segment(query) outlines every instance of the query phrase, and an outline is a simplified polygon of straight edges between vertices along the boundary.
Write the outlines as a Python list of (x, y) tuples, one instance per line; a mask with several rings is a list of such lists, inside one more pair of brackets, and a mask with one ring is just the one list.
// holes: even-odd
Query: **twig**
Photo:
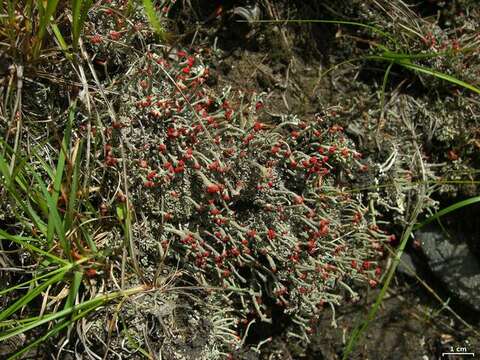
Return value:
[(17, 88), (15, 104), (11, 116), (11, 123), (14, 123), (16, 120), (16, 132), (13, 151), (12, 157), (9, 170), (10, 170), (10, 174), (13, 174), (13, 169), (15, 165), (16, 155), (18, 151), (19, 142), (21, 137), (22, 127), (22, 99), (23, 77), (23, 66), (17, 64), (16, 66)]

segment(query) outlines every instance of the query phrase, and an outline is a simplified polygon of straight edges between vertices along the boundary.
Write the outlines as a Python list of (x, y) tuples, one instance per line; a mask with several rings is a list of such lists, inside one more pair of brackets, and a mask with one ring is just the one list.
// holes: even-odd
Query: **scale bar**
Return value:
[(455, 355), (468, 356), (472, 356), (472, 357), (476, 354), (472, 353), (460, 352), (458, 353), (451, 352), (447, 353), (442, 353), (442, 357), (448, 355)]

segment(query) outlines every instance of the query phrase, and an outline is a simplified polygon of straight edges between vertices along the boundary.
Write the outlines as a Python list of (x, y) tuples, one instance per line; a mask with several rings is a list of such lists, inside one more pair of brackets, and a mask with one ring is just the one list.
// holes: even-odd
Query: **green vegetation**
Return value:
[[(0, 313), (1, 341), (23, 334), (45, 324), (49, 324), (49, 330), (8, 358), (17, 358), (65, 328), (72, 328), (75, 322), (111, 300), (144, 291), (145, 287), (140, 287), (102, 294), (79, 302), (80, 294), (87, 276), (92, 276), (105, 260), (104, 255), (98, 252), (91, 235), (95, 232), (92, 226), (98, 219), (94, 218), (96, 211), (89, 202), (79, 197), (81, 178), (80, 166), (84, 149), (82, 140), (72, 141), (72, 125), (75, 115), (75, 103), (69, 109), (69, 116), (56, 167), (52, 167), (40, 154), (40, 147), (32, 150), (33, 158), (18, 156), (13, 159), (13, 150), (2, 140), (1, 147), (0, 168), (4, 188), (11, 203), (11, 209), (20, 223), (20, 228), (13, 229), (16, 233), (31, 232), (31, 236), (14, 235), (0, 229), (0, 238), (5, 241), (9, 241), (24, 249), (28, 250), (38, 263), (30, 280), (1, 290), (1, 296), (8, 296), (21, 290), (27, 291)], [(63, 302), (62, 310), (56, 310), (38, 315), (25, 310), (32, 306), (45, 291), (52, 292), (53, 288), (59, 293), (50, 295), (55, 299), (46, 309), (57, 308)], [(11, 172), (8, 165), (9, 160), (14, 161)], [(19, 320), (18, 313), (22, 311), (24, 315)]]

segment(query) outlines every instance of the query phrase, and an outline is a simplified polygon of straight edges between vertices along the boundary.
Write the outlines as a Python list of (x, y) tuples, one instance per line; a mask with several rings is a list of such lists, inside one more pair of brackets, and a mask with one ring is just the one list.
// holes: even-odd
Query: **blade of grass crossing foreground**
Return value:
[(51, 28), (54, 34), (60, 48), (65, 55), (68, 60), (73, 60), (72, 54), (69, 51), (69, 47), (59, 29), (57, 25), (55, 24), (51, 24)]
[(74, 307), (76, 297), (78, 293), (83, 277), (83, 272), (81, 271), (75, 271), (73, 275), (73, 278), (71, 282), (68, 296), (65, 304), (64, 309), (66, 309)]
[[(63, 318), (71, 314), (76, 310), (83, 310), (85, 311), (90, 310), (90, 311), (102, 304), (105, 301), (102, 299), (93, 299), (81, 304), (78, 309), (70, 308), (66, 309), (50, 314), (37, 318), (33, 322), (29, 322), (23, 325), (19, 326), (8, 332), (0, 335), (0, 342), (35, 328), (42, 325), (53, 321), (60, 318)], [(64, 323), (63, 324), (62, 328), (70, 323), (68, 322)], [(46, 338), (41, 337), (42, 341)], [(87, 310), (83, 309), (87, 307)], [(50, 334), (50, 336), (54, 334)]]
[[(25, 325), (19, 326), (6, 334), (0, 334), (0, 342), (1, 342), (7, 339), (23, 333), (42, 325), (67, 316), (77, 311), (80, 314), (88, 310), (92, 310), (110, 301), (120, 297), (133, 295), (145, 291), (147, 288), (143, 286), (133, 288), (122, 291), (119, 291), (102, 295), (79, 304), (76, 306), (65, 309), (49, 314), (44, 315), (36, 320), (35, 322), (30, 322)], [(75, 317), (76, 320), (79, 317)]]
[(73, 49), (77, 51), (78, 43), (80, 36), (82, 30), (89, 10), (92, 5), (93, 1), (91, 0), (72, 0), (72, 33)]
[[(21, 308), (29, 303), (39, 295), (45, 289), (49, 286), (58, 282), (64, 279), (66, 272), (72, 267), (68, 265), (63, 267), (63, 271), (58, 273), (54, 273), (50, 279), (35, 287), (30, 290), (23, 296), (10, 306), (4, 310), (0, 313), (0, 321), (4, 320)], [(0, 338), (1, 341), (1, 335)]]
[[(1, 28), (10, 42), (10, 46), (14, 47), (15, 40), (16, 36), (16, 17), (15, 13), (16, 1), (8, 0), (6, 2), (7, 17), (0, 17)], [(2, 13), (5, 5), (3, 1), (1, 7)]]
[[(83, 272), (81, 271), (75, 271), (73, 275), (73, 278), (70, 284), (70, 286), (68, 296), (65, 304), (64, 309), (67, 309), (74, 308), (77, 295), (79, 292), (80, 287), (82, 283), (83, 276)], [(71, 315), (70, 321), (66, 320), (64, 321), (66, 322), (65, 326), (73, 324), (74, 322), (75, 313), (73, 311)]]
[(0, 291), (0, 295), (3, 295), (15, 290), (18, 289), (22, 288), (28, 285), (40, 280), (54, 275), (61, 272), (65, 272), (63, 268), (59, 268), (55, 270), (50, 272), (43, 275), (38, 276), (32, 279), (27, 281), (10, 287), (6, 289)]
[[(347, 21), (339, 20), (332, 20), (310, 19), (301, 19), (295, 20), (287, 19), (283, 20), (282, 19), (278, 20), (254, 20), (248, 22), (256, 23), (270, 23), (275, 24), (298, 23), (318, 23), (331, 24), (346, 25), (358, 27), (367, 29), (382, 36), (383, 37), (387, 38), (393, 42), (393, 43), (397, 44), (396, 39), (388, 33), (381, 30), (377, 27), (370, 25), (358, 22)], [(246, 20), (238, 22), (247, 22)]]
[(447, 81), (453, 84), (463, 87), (476, 93), (480, 95), (480, 88), (474, 86), (468, 83), (447, 74), (440, 72), (408, 62), (404, 60), (401, 60), (396, 63), (402, 66), (411, 70), (418, 72), (424, 73)]
[(30, 244), (29, 242), (34, 241), (40, 241), (34, 238), (29, 238), (11, 235), (0, 229), (0, 239), (6, 239), (10, 241), (14, 242), (23, 247), (31, 251), (44, 256), (54, 262), (58, 264), (68, 264), (69, 262), (65, 260), (51, 254), (45, 251)]
[(460, 201), (441, 210), (436, 213), (414, 227), (414, 230), (417, 230), (426, 225), (432, 222), (449, 213), (459, 209), (463, 207), (471, 205), (480, 202), (480, 196), (476, 196), (462, 201)]
[(0, 154), (0, 171), (2, 176), (3, 174), (3, 182), (5, 186), (5, 187), (10, 188), (12, 185), (12, 177), (9, 170), (8, 165), (6, 160), (2, 154)]
[(5, 321), (0, 322), (0, 329), (8, 329), (7, 331), (3, 332), (1, 332), (1, 336), (2, 336), (8, 333), (13, 330), (15, 326), (19, 326), (21, 324), (27, 324), (32, 323), (37, 320), (40, 319), (40, 316), (34, 316), (36, 317), (32, 317), (25, 319), (3, 320)]
[(15, 11), (16, 1), (8, 0), (7, 1), (7, 10), (10, 22), (14, 22), (15, 20)]
[[(35, 227), (43, 233), (46, 234), (46, 226), (40, 217), (32, 207), (29, 201), (25, 201), (23, 197), (18, 192), (14, 184), (14, 178), (10, 175), (10, 171), (8, 167), (8, 163), (2, 154), (0, 154), (0, 176), (1, 174), (0, 180), (3, 184), (7, 190), (9, 195), (15, 200), (15, 204), (21, 208), (25, 213), (29, 215), (30, 219)], [(16, 180), (18, 177), (18, 173), (14, 170)], [(23, 184), (23, 187), (27, 188), (27, 184)], [(30, 224), (25, 224), (30, 227)], [(20, 215), (18, 218), (21, 219)]]
[(161, 40), (165, 40), (166, 36), (165, 30), (164, 29), (160, 22), (154, 5), (152, 1), (150, 0), (143, 0), (143, 6), (149, 22), (151, 26), (155, 32), (160, 38)]
[(382, 302), (391, 281), (394, 275), (409, 238), (413, 230), (414, 223), (411, 223), (403, 233), (400, 244), (395, 255), (395, 257), (388, 271), (385, 281), (381, 290), (369, 312), (366, 319), (360, 324), (355, 327), (349, 339), (342, 358), (344, 360), (348, 360), (351, 353), (355, 347), (359, 339), (374, 318)]
[(82, 311), (73, 316), (71, 320), (67, 321), (63, 321), (59, 323), (46, 333), (38, 338), (34, 341), (23, 348), (19, 351), (8, 358), (7, 360), (19, 359), (21, 355), (34, 348), (43, 342), (50, 337), (55, 335), (66, 327), (75, 323), (75, 321), (84, 317), (89, 313), (95, 310), (98, 306), (93, 306)]
[[(22, 160), (13, 168), (12, 176), (15, 184), (8, 189), (10, 193), (15, 199), (17, 205), (20, 204), (22, 209), (26, 209), (30, 219), (43, 234), (47, 235), (47, 226), (38, 213), (38, 212), (33, 209), (32, 204), (39, 208), (41, 214), (48, 214), (48, 205), (45, 200), (36, 187), (32, 186), (31, 179), (28, 179), (27, 175), (31, 174), (34, 169), (28, 164), (27, 159), (22, 159), (17, 154), (17, 158)], [(20, 219), (23, 217), (19, 216), (17, 217)], [(30, 223), (26, 225), (30, 227)]]
[(72, 151), (73, 171), (72, 175), (69, 176), (71, 180), (66, 212), (64, 220), (64, 229), (70, 229), (72, 225), (74, 219), (74, 215), (76, 210), (78, 185), (79, 183), (81, 156), (80, 156), (82, 149), (82, 142), (78, 141), (74, 147), (74, 150)]
[(393, 60), (388, 66), (384, 75), (381, 91), (381, 114), (382, 114), (381, 118), (383, 118), (384, 113), (385, 109), (384, 110), (385, 104), (385, 92), (388, 79), (389, 75), (394, 64)]
[(90, 250), (95, 254), (97, 253), (97, 249), (92, 237), (89, 231), (87, 231), (89, 230), (84, 228), (83, 224), (81, 224), (80, 223), (79, 228)]
[(380, 293), (377, 297), (375, 302), (368, 314), (366, 320), (354, 329), (344, 352), (343, 359), (347, 360), (353, 350), (361, 335), (367, 328), (369, 324), (374, 318), (381, 304), (395, 272), (396, 268), (400, 261), (401, 256), (403, 253), (408, 240), (413, 231), (420, 228), (429, 223), (438, 219), (442, 216), (466, 206), (467, 206), (480, 202), (480, 196), (476, 196), (456, 203), (438, 212), (420, 224), (411, 223), (407, 228), (402, 236), (400, 244), (396, 252), (394, 260), (388, 271), (386, 279)]
[(33, 48), (33, 52), (34, 58), (37, 58), (42, 45), (43, 39), (45, 35), (47, 27), (51, 21), (51, 18), (54, 14), (58, 5), (59, 0), (48, 0), (44, 1), (36, 1), (39, 13), (39, 26), (36, 34), (36, 38), (35, 43)]
[(393, 62), (403, 67), (413, 71), (422, 73), (433, 76), (464, 88), (474, 92), (480, 95), (480, 88), (452, 76), (429, 68), (414, 64), (411, 60), (411, 58), (404, 54), (397, 54), (389, 52), (381, 55), (366, 56), (362, 59), (366, 60), (383, 61)]
[[(425, 67), (412, 63), (411, 59), (432, 58), (442, 56), (447, 56), (455, 54), (455, 52), (447, 51), (446, 52), (422, 54), (407, 54), (390, 51), (385, 45), (372, 43), (373, 45), (380, 49), (384, 50), (383, 54), (379, 55), (369, 56), (364, 57), (364, 59), (376, 60), (393, 62), (410, 70), (430, 75), (436, 77), (465, 88), (474, 92), (480, 95), (480, 88), (447, 74)], [(396, 44), (396, 40), (392, 36), (376, 27), (358, 22), (354, 22), (337, 20), (259, 20), (253, 22), (266, 23), (287, 23), (291, 22), (298, 23), (327, 23), (349, 25), (365, 28), (382, 36), (389, 39)], [(470, 52), (476, 50), (468, 48), (461, 52)], [(350, 60), (343, 63), (351, 62)]]
[(71, 261), (71, 247), (69, 242), (65, 234), (65, 230), (60, 216), (57, 207), (57, 203), (50, 194), (46, 186), (43, 181), (38, 175), (34, 173), (33, 175), (42, 191), (43, 194), (48, 204), (49, 208), (49, 212), (48, 227), (54, 229), (57, 234), (59, 241), (61, 247), (66, 257)]
[[(62, 181), (65, 167), (65, 164), (68, 152), (68, 148), (70, 141), (71, 134), (71, 130), (74, 114), (74, 107), (72, 106), (69, 112), (69, 117), (60, 150), (59, 152), (59, 156), (55, 173), (52, 196), (46, 199), (51, 198), (51, 202), (48, 203), (51, 207), (53, 203), (56, 210), (57, 205), (60, 194)], [(48, 231), (47, 242), (49, 247), (53, 246), (53, 241), (54, 227), (56, 222), (54, 218), (55, 212), (53, 208), (50, 208), (48, 220)], [(39, 183), (42, 183), (41, 179)]]

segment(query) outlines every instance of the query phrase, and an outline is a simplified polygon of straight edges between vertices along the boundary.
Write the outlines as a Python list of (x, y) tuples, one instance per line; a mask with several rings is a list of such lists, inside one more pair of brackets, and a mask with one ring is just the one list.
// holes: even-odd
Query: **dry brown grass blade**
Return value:
[(17, 82), (16, 96), (14, 106), (11, 115), (11, 119), (12, 129), (15, 125), (16, 122), (16, 130), (12, 157), (10, 165), (10, 173), (13, 174), (13, 169), (15, 165), (16, 160), (16, 156), (18, 152), (22, 131), (23, 120), (22, 115), (22, 100), (23, 78), (23, 66), (18, 64), (15, 65)]
[[(129, 196), (129, 191), (127, 171), (126, 167), (125, 142), (123, 135), (120, 135), (120, 150), (123, 161), (122, 162), (123, 191), (126, 198), (126, 210), (127, 214), (126, 221), (126, 234), (129, 251), (133, 266), (138, 276), (142, 277), (142, 273), (137, 256), (137, 249), (134, 242), (132, 229), (129, 223), (131, 216), (131, 204)], [(113, 122), (118, 122), (117, 116), (103, 89), (92, 63), (85, 49), (81, 40), (80, 39), (79, 46), (80, 52), (83, 58), (87, 63), (101, 96), (107, 106), (107, 110)], [(124, 253), (122, 257), (122, 288), (124, 288), (125, 283), (124, 279), (126, 258), (127, 254), (125, 246), (124, 248)]]

